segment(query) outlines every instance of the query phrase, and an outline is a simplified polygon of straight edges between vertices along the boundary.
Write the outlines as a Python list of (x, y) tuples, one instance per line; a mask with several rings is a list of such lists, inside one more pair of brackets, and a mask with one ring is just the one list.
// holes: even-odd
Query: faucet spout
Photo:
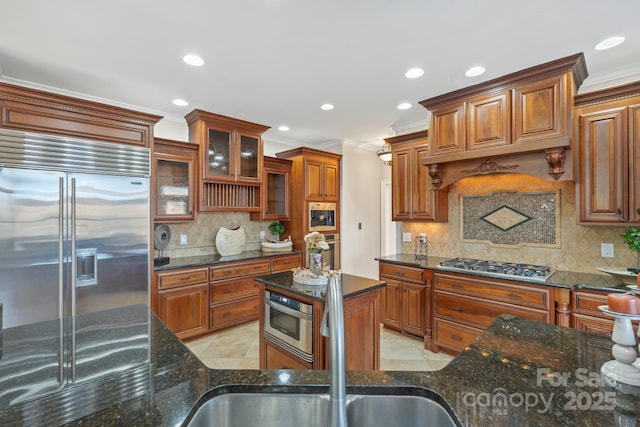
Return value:
[(330, 408), (329, 427), (347, 427), (346, 406), (346, 374), (345, 351), (345, 333), (343, 299), (341, 283), (337, 274), (330, 276), (328, 281), (327, 294), (321, 329), (322, 334), (329, 337), (329, 358), (330, 380)]

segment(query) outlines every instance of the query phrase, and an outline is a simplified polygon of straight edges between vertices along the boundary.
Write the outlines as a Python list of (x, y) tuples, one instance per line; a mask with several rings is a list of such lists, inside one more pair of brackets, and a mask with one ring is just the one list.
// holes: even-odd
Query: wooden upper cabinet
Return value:
[(466, 150), (466, 139), (465, 104), (460, 102), (453, 103), (436, 107), (431, 110), (431, 126), (432, 144), (430, 151), (430, 155), (441, 155), (458, 153)]
[(640, 223), (640, 82), (582, 94), (576, 97), (576, 107), (574, 111), (574, 138), (579, 156), (578, 192), (580, 223), (616, 225), (614, 224)]
[(392, 153), (392, 221), (448, 221), (448, 189), (438, 190), (433, 189), (427, 167), (421, 164), (421, 160), (427, 156), (429, 151), (428, 134), (427, 130), (385, 139), (386, 142), (390, 144)]
[(279, 158), (292, 160), (292, 178), (293, 197), (302, 194), (304, 201), (331, 202), (338, 202), (340, 199), (340, 161), (342, 155), (304, 147), (302, 147), (275, 154)]
[(640, 223), (640, 103), (636, 103), (629, 107), (629, 187), (629, 222)]
[(0, 126), (4, 128), (68, 136), (147, 147), (151, 147), (154, 126), (162, 117), (105, 104), (7, 84), (0, 82)]
[(571, 111), (574, 93), (587, 75), (583, 54), (578, 54), (527, 69), (419, 102), (431, 112), (430, 129), (430, 149), (425, 164), (434, 164), (432, 175), (441, 173), (442, 164), (455, 161), (478, 159), (493, 156), (537, 152), (559, 148), (569, 148)]
[(291, 188), (291, 161), (286, 159), (281, 159), (265, 156), (264, 159), (263, 182), (263, 186), (261, 194), (262, 202), (262, 209), (259, 213), (251, 212), (250, 217), (252, 220), (273, 221), (286, 221), (291, 219), (290, 198)]
[(152, 178), (152, 183), (154, 206), (154, 221), (161, 222), (182, 222), (195, 220), (196, 214), (195, 202), (196, 198), (196, 177), (198, 146), (193, 144), (156, 138), (154, 144)]
[(213, 182), (227, 182), (244, 183), (257, 185), (261, 184), (262, 174), (263, 144), (261, 136), (269, 127), (199, 110), (194, 110), (185, 117), (189, 126), (189, 135), (190, 141), (200, 144), (201, 162), (201, 176), (204, 181)]
[(580, 164), (581, 168), (580, 179), (580, 198), (581, 206), (580, 217), (581, 221), (614, 222), (624, 221), (627, 215), (625, 196), (627, 188), (627, 144), (626, 125), (628, 112), (626, 108), (618, 108), (612, 110), (580, 114)]
[(305, 171), (305, 199), (309, 201), (338, 201), (339, 197), (339, 185), (338, 162), (332, 159), (312, 158), (307, 158), (304, 163)]
[(501, 93), (477, 96), (467, 101), (467, 144), (468, 150), (475, 150), (490, 147), (501, 146), (509, 144), (511, 139), (511, 123), (509, 119), (510, 113), (511, 101), (510, 91), (501, 91)]
[(568, 133), (571, 108), (570, 100), (567, 96), (566, 83), (566, 75), (519, 85), (513, 89), (514, 101), (513, 125), (514, 131), (513, 144), (524, 144), (543, 139), (567, 137)]

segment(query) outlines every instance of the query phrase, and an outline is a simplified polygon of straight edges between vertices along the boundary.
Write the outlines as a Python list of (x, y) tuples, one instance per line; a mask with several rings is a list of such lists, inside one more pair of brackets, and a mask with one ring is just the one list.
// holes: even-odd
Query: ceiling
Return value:
[[(583, 51), (589, 75), (580, 92), (640, 78), (640, 1), (550, 0), (525, 1), (501, 0), (316, 0), (121, 0), (99, 1), (65, 0), (1, 0), (0, 5), (0, 81), (106, 102), (157, 114), (184, 123), (184, 115), (195, 108), (271, 126), (264, 139), (288, 144), (318, 146), (343, 141), (379, 148), (384, 137), (427, 128), (428, 113), (418, 101)], [(602, 38), (621, 34), (627, 41), (613, 49), (596, 52), (593, 48)], [(187, 53), (198, 53), (206, 63), (200, 67), (187, 66), (181, 59)], [(473, 65), (486, 67), (486, 74), (472, 78), (465, 77), (464, 72)], [(421, 67), (426, 71), (421, 78), (407, 79), (403, 75), (411, 67)], [(189, 101), (187, 108), (171, 104), (175, 97)], [(407, 111), (395, 108), (402, 101), (413, 104)], [(332, 111), (320, 110), (321, 103), (335, 104)], [(287, 133), (276, 129), (284, 123), (291, 129)]]

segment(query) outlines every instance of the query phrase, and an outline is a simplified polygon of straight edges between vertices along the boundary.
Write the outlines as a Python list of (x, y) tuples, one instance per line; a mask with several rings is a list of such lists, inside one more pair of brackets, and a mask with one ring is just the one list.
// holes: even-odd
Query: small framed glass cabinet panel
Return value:
[(198, 145), (174, 141), (156, 139), (154, 150), (153, 188), (155, 192), (154, 221), (171, 222), (182, 222), (195, 220), (195, 185)]
[(262, 207), (261, 212), (251, 213), (251, 220), (275, 221), (279, 220), (286, 221), (291, 219), (290, 210), (290, 175), (292, 161), (285, 159), (281, 159), (265, 156), (263, 162), (264, 162), (263, 175), (263, 186), (261, 194), (262, 202)]

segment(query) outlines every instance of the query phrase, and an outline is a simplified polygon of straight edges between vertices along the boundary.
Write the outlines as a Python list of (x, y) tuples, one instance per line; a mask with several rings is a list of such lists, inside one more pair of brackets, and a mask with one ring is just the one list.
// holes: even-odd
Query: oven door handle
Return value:
[(265, 299), (265, 302), (271, 307), (281, 312), (301, 319), (308, 320), (312, 319), (312, 315), (303, 313), (280, 304), (274, 302), (270, 300)]

